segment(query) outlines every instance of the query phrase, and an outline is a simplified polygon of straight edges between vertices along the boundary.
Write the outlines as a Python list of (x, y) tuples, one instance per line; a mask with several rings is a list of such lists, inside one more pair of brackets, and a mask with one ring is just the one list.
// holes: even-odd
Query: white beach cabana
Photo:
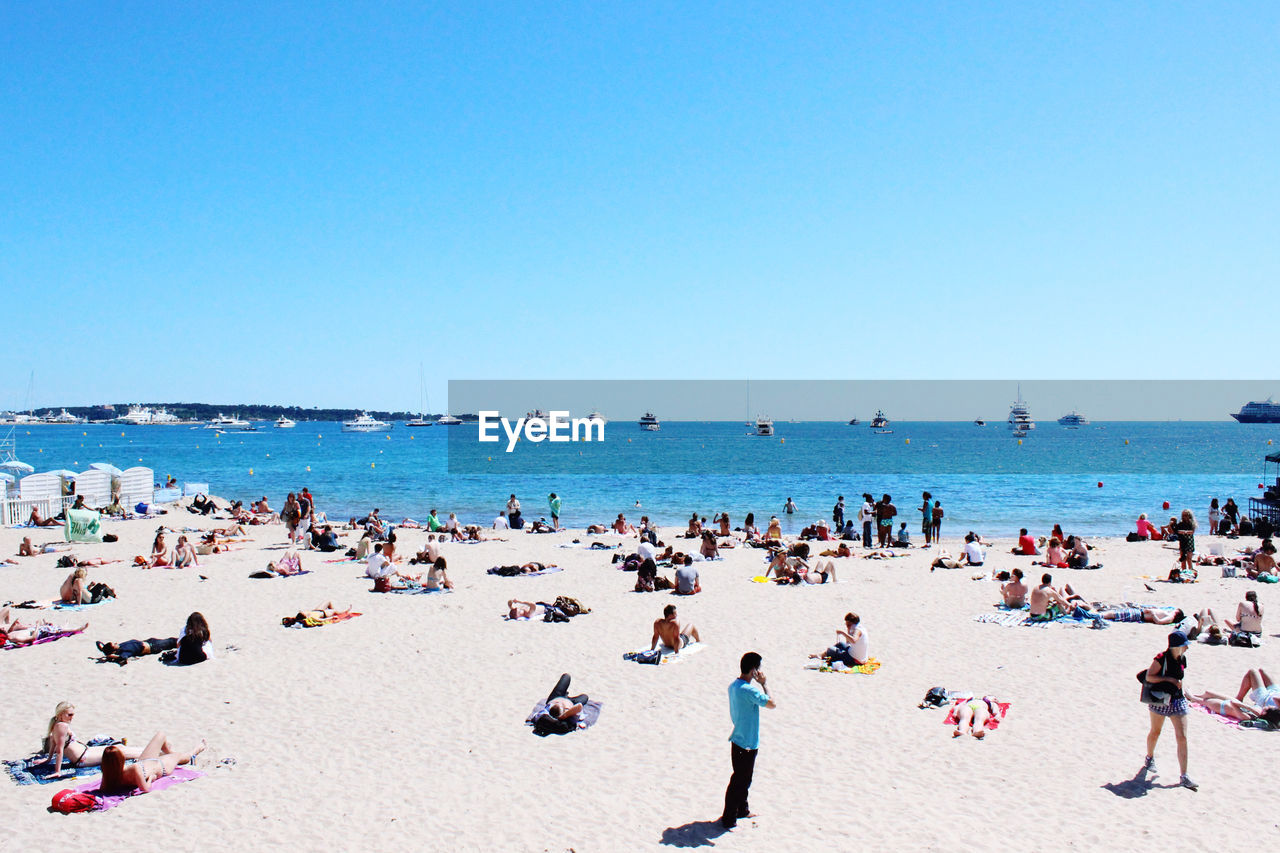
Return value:
[(121, 504), (126, 508), (131, 508), (140, 503), (149, 504), (153, 502), (154, 492), (154, 473), (152, 469), (143, 467), (133, 467), (122, 472), (119, 477), (121, 496)]
[(114, 479), (110, 471), (91, 469), (77, 475), (76, 486), (77, 494), (84, 497), (87, 504), (92, 507), (100, 507), (105, 506), (109, 503)]

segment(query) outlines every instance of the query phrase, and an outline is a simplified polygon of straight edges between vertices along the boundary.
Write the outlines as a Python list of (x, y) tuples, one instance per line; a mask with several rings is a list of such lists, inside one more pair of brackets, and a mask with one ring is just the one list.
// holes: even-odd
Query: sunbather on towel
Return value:
[(682, 626), (677, 617), (677, 609), (675, 605), (667, 605), (664, 609), (664, 617), (653, 622), (653, 635), (651, 643), (651, 649), (657, 649), (660, 642), (673, 650), (677, 655), (683, 647), (700, 641), (700, 637), (697, 627), (691, 624)]
[(164, 537), (163, 531), (157, 532), (153, 544), (153, 548), (149, 557), (145, 561), (145, 568), (166, 567), (171, 566), (171, 561)]
[(545, 610), (545, 603), (539, 602), (528, 602), (515, 599), (510, 599), (507, 604), (508, 608), (508, 618), (513, 620), (518, 619), (528, 619)]
[(97, 641), (96, 646), (102, 655), (101, 661), (115, 663), (122, 666), (128, 663), (132, 658), (157, 654), (178, 648), (178, 637), (160, 638), (152, 638), (145, 640), (130, 639), (119, 643)]
[(1019, 609), (1026, 605), (1028, 591), (1028, 587), (1024, 580), (1024, 575), (1021, 569), (1015, 567), (1010, 574), (1009, 581), (1001, 586), (1001, 593), (1003, 602), (1009, 609)]
[(82, 631), (88, 627), (88, 622), (76, 628), (55, 625), (42, 619), (29, 622), (10, 615), (8, 608), (0, 609), (0, 645), (22, 646), (31, 644), (50, 635), (68, 632)]
[(1187, 617), (1180, 608), (1172, 612), (1156, 608), (1142, 608), (1130, 606), (1117, 606), (1095, 611), (1096, 615), (1105, 620), (1120, 622), (1143, 622), (1152, 624), (1165, 625), (1181, 622)]
[(1052, 586), (1052, 577), (1048, 572), (1042, 575), (1041, 584), (1031, 591), (1030, 600), (1030, 616), (1037, 618), (1064, 615), (1073, 611), (1075, 606), (1069, 598), (1074, 592), (1061, 592)]
[(303, 624), (309, 620), (321, 620), (330, 619), (336, 616), (348, 614), (352, 611), (352, 606), (342, 609), (337, 609), (334, 603), (330, 601), (311, 610), (300, 611), (294, 616), (281, 618), (282, 625), (287, 627), (297, 624)]
[(63, 523), (54, 518), (42, 518), (37, 508), (33, 506), (28, 521), (32, 526), (46, 527), (59, 526)]
[[(105, 748), (88, 746), (77, 739), (71, 727), (76, 711), (75, 705), (64, 700), (56, 706), (54, 714), (49, 723), (44, 745), (44, 750), (54, 767), (52, 775), (57, 776), (61, 774), (64, 762), (72, 768), (99, 766), (102, 762)], [(143, 752), (142, 748), (122, 746), (117, 748), (125, 758), (138, 758)]]
[(562, 734), (570, 732), (577, 728), (579, 715), (590, 699), (586, 694), (570, 697), (566, 694), (570, 683), (570, 674), (564, 673), (546, 699), (547, 710), (534, 721), (535, 732), (557, 733)]
[(197, 755), (207, 747), (203, 738), (197, 746), (189, 750), (178, 751), (172, 747), (163, 733), (157, 733), (131, 764), (122, 746), (112, 746), (105, 748), (101, 762), (102, 768), (102, 781), (100, 789), (104, 794), (137, 789), (145, 793), (151, 790), (152, 784), (159, 779), (172, 774), (178, 766), (193, 763)]
[(37, 552), (32, 542), (30, 537), (24, 537), (21, 542), (16, 556), (23, 557), (28, 557), (35, 556)]
[(366, 570), (366, 576), (374, 580), (373, 592), (388, 592), (395, 589), (404, 587), (395, 583), (394, 578), (398, 577), (405, 580), (420, 581), (420, 575), (409, 575), (399, 572), (387, 559), (383, 554), (383, 543), (375, 543), (373, 553), (369, 554)]
[(430, 590), (443, 589), (451, 590), (455, 587), (447, 575), (447, 560), (443, 557), (438, 557), (428, 570), (424, 588)]
[(952, 734), (953, 738), (959, 737), (966, 733), (979, 740), (983, 739), (986, 735), (986, 724), (989, 718), (998, 712), (995, 707), (995, 701), (990, 697), (984, 697), (958, 701), (955, 706), (956, 727)]
[(1264, 719), (1274, 727), (1280, 727), (1280, 708), (1263, 708), (1245, 700), (1237, 699), (1207, 690), (1199, 694), (1187, 694), (1186, 699), (1203, 706), (1214, 714), (1241, 722), (1260, 719)]

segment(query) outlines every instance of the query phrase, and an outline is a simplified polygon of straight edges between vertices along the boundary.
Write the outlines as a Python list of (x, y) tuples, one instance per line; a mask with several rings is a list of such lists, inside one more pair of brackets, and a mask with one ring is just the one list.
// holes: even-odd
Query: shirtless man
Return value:
[(651, 649), (657, 649), (660, 642), (678, 654), (682, 648), (694, 643), (700, 642), (700, 636), (696, 626), (690, 625), (683, 628), (677, 620), (677, 609), (675, 605), (667, 605), (664, 609), (664, 618), (654, 621)]
[(529, 619), (541, 612), (545, 609), (545, 605), (539, 603), (523, 601), (515, 599), (508, 600), (508, 618), (513, 620), (520, 619)]
[(24, 537), (19, 547), (17, 556), (26, 557), (35, 556), (36, 552), (32, 543), (30, 537)]
[(39, 513), (36, 507), (33, 506), (28, 520), (31, 525), (41, 527), (62, 526), (63, 523), (53, 518), (42, 518)]
[(1073, 611), (1074, 607), (1062, 593), (1052, 586), (1052, 576), (1047, 573), (1042, 576), (1041, 584), (1032, 590), (1030, 598), (1030, 613), (1032, 617), (1046, 616), (1051, 606), (1057, 606), (1063, 614)]
[(1001, 593), (1004, 604), (1011, 609), (1020, 609), (1026, 605), (1028, 587), (1023, 579), (1024, 575), (1021, 569), (1016, 568), (1012, 570), (1010, 580), (1001, 586)]

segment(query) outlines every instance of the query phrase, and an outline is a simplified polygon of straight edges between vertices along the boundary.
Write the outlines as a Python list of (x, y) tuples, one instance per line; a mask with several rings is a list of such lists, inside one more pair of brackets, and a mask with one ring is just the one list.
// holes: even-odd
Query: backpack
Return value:
[(71, 813), (92, 811), (97, 805), (97, 798), (91, 794), (73, 789), (62, 789), (52, 797), (51, 810), (62, 813)]
[(921, 708), (940, 707), (947, 704), (947, 697), (945, 688), (939, 687), (933, 687), (928, 690), (919, 707)]
[(1251, 633), (1237, 630), (1232, 632), (1228, 640), (1228, 644), (1235, 647), (1256, 648), (1260, 646), (1258, 639)]
[(586, 608), (579, 603), (576, 599), (565, 596), (559, 596), (555, 599), (554, 606), (562, 611), (570, 617), (591, 612), (590, 608)]
[(558, 607), (553, 605), (544, 608), (544, 617), (543, 621), (548, 623), (555, 622), (569, 622), (571, 617)]
[(577, 719), (563, 719), (555, 717), (544, 711), (535, 718), (533, 726), (534, 733), (540, 736), (546, 736), (550, 734), (567, 734), (577, 729)]
[(64, 555), (57, 560), (56, 567), (59, 568), (70, 568), (75, 566), (75, 560), (69, 555)]
[(635, 662), (643, 664), (651, 664), (656, 665), (661, 663), (662, 656), (660, 650), (656, 649), (652, 649), (636, 653), (634, 658)]

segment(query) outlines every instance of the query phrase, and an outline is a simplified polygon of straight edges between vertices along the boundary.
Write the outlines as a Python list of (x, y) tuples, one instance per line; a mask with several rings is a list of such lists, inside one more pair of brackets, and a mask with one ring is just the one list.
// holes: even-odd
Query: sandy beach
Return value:
[[(247, 577), (284, 551), (283, 525), (255, 526), (241, 550), (201, 558), (198, 570), (138, 569), (130, 560), (148, 551), (155, 529), (222, 526), (180, 510), (157, 519), (106, 524), (119, 543), (76, 546), (76, 555), (124, 560), (88, 573), (114, 587), (120, 598), (80, 613), (40, 612), (55, 622), (90, 625), (83, 635), (0, 654), (7, 704), (0, 757), (14, 760), (35, 752), (56, 703), (72, 700), (81, 739), (104, 733), (143, 743), (156, 730), (182, 741), (209, 740), (197, 767), (206, 777), (131, 800), (106, 813), (63, 816), (46, 812), (53, 792), (76, 783), (1, 787), (0, 820), (18, 849), (63, 844), (100, 851), (218, 843), (251, 850), (303, 843), (374, 849), (626, 850), (705, 845), (727, 850), (982, 849), (1011, 844), (1026, 850), (1166, 848), (1173, 832), (1224, 845), (1246, 831), (1254, 847), (1280, 841), (1265, 772), (1280, 759), (1280, 735), (1235, 728), (1194, 709), (1190, 717), (1190, 769), (1201, 790), (1179, 789), (1172, 731), (1167, 726), (1156, 755), (1162, 774), (1153, 788), (1137, 782), (1149, 720), (1133, 674), (1164, 648), (1167, 628), (1149, 625), (1010, 627), (975, 622), (999, 599), (998, 584), (971, 575), (1021, 566), (1031, 579), (1044, 570), (1008, 553), (1014, 539), (996, 537), (985, 568), (929, 571), (935, 551), (915, 549), (895, 560), (841, 559), (839, 584), (785, 588), (750, 582), (764, 570), (763, 551), (739, 547), (701, 569), (704, 593), (691, 597), (632, 593), (635, 577), (609, 563), (614, 552), (558, 547), (571, 541), (637, 544), (616, 535), (502, 533), (509, 541), (442, 545), (457, 590), (446, 595), (371, 595), (362, 564), (304, 551), (305, 576), (265, 580)], [(1275, 589), (1205, 568), (1196, 585), (1144, 581), (1166, 575), (1177, 554), (1164, 544), (1095, 540), (1097, 570), (1052, 572), (1093, 599), (1205, 607), (1231, 618), (1247, 589), (1256, 589), (1265, 608), (1278, 604)], [(716, 825), (730, 771), (726, 690), (744, 651), (760, 651), (778, 708), (762, 712), (761, 745), (750, 799), (756, 817), (725, 833)], [(94, 641), (175, 635), (193, 609), (207, 615), (218, 659), (183, 669), (147, 657), (123, 667), (96, 663)], [(1249, 666), (1280, 673), (1280, 636), (1269, 613), (1263, 649), (1191, 645), (1187, 686), (1233, 694)], [(952, 739), (942, 711), (915, 707), (934, 685), (992, 695), (1012, 705), (1005, 722), (984, 741)], [(598, 725), (566, 736), (539, 738), (522, 721), (563, 672), (603, 707)], [(882, 668), (871, 676), (806, 671), (807, 656), (831, 644), (845, 611), (858, 611)], [(675, 663), (643, 667), (621, 656), (649, 646), (652, 622), (669, 602), (700, 629), (706, 648)], [(0, 567), (0, 600), (51, 599), (67, 573), (50, 553)], [(504, 621), (507, 599), (551, 600), (572, 595), (593, 611), (566, 624)], [(345, 623), (304, 630), (282, 628), (280, 618), (330, 600), (364, 614)], [(488, 567), (530, 560), (559, 564), (563, 572), (527, 579), (485, 575)], [(0, 530), (0, 554), (13, 555), (22, 536), (55, 542), (61, 530)], [(407, 557), (423, 544), (426, 531), (401, 530), (399, 552)], [(943, 546), (958, 553), (956, 531), (945, 531)]]

